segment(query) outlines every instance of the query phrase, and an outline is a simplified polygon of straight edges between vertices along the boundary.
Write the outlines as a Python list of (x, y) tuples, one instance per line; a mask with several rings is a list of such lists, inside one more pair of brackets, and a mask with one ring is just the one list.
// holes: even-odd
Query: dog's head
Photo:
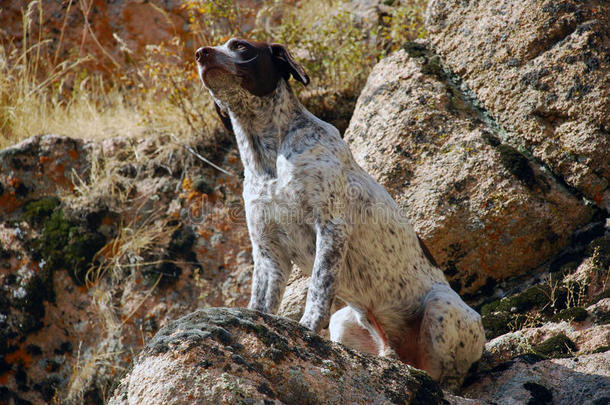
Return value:
[[(200, 76), (204, 84), (211, 92), (215, 99), (230, 104), (231, 97), (237, 94), (243, 94), (243, 90), (256, 97), (263, 97), (270, 94), (277, 88), (279, 81), (283, 79), (287, 81), (292, 76), (306, 86), (309, 82), (309, 78), (302, 67), (298, 64), (283, 45), (234, 38), (227, 41), (224, 45), (212, 47), (202, 47), (197, 50), (195, 55)], [(219, 111), (224, 124), (227, 117)], [(217, 110), (221, 109), (217, 105)]]

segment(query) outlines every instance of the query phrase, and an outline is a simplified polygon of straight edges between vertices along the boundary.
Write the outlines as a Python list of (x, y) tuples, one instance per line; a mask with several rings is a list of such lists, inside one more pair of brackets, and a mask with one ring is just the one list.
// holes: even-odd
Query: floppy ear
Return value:
[(305, 85), (306, 85), (311, 81), (302, 66), (296, 62), (296, 61), (282, 44), (272, 44), (270, 46), (273, 60), (283, 76), (287, 81), (291, 75), (298, 81)]
[(220, 106), (215, 102), (214, 101), (216, 111), (226, 129), (228, 129), (233, 134), (233, 130), (230, 118), (228, 114), (220, 108)]

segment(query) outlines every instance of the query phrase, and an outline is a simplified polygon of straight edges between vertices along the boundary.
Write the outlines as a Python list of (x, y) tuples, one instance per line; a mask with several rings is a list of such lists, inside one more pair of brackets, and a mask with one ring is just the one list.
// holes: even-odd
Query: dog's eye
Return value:
[(235, 51), (239, 52), (244, 51), (247, 49), (245, 45), (242, 43), (234, 43), (231, 47), (233, 51)]

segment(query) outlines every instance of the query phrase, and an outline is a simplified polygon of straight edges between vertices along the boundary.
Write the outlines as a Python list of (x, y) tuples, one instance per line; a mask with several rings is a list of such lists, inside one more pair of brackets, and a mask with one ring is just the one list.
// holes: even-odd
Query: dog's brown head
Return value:
[[(281, 79), (288, 81), (291, 75), (297, 80), (305, 85), (309, 84), (309, 78), (302, 67), (298, 64), (283, 45), (234, 38), (227, 41), (224, 45), (212, 47), (202, 47), (197, 50), (195, 55), (200, 76), (205, 86), (211, 91), (215, 98), (230, 105), (230, 99), (236, 95), (243, 94), (242, 89), (257, 97), (261, 97), (271, 94), (277, 87)], [(227, 112), (222, 110), (216, 102), (216, 109), (224, 125), (231, 131), (231, 124)]]
[(205, 86), (213, 92), (221, 87), (226, 87), (232, 83), (237, 84), (255, 96), (261, 97), (269, 94), (275, 90), (280, 79), (288, 80), (291, 75), (306, 86), (309, 82), (309, 78), (302, 67), (297, 63), (283, 45), (234, 38), (227, 41), (224, 45), (213, 47), (203, 47), (198, 49), (195, 54), (201, 78)]

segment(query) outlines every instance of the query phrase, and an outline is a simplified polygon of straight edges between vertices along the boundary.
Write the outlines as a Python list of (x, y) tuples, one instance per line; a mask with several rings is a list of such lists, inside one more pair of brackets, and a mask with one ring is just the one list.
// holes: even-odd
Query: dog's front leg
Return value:
[(332, 220), (316, 226), (316, 251), (313, 269), (309, 285), (305, 309), (300, 324), (318, 333), (328, 322), (332, 303), (336, 290), (336, 281), (340, 270), (344, 262), (348, 232), (348, 225), (342, 220)]
[(261, 243), (255, 243), (253, 238), (253, 250), (254, 270), (252, 280), (252, 286), (250, 302), (248, 308), (257, 310), (268, 313), (276, 313), (280, 304), (290, 270), (290, 263), (285, 257), (278, 243), (267, 238)]

